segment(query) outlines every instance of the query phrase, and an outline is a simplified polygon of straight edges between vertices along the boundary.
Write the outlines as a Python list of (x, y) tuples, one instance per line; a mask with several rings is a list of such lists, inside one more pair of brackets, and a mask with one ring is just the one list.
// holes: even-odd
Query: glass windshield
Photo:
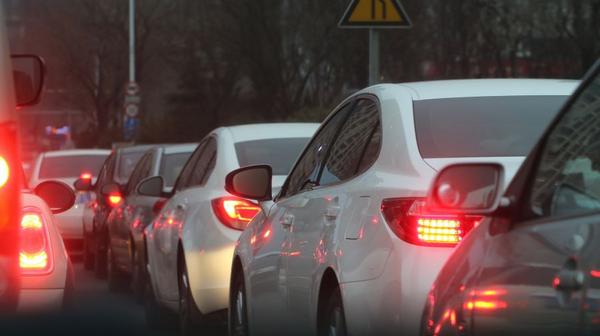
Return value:
[(281, 138), (279, 139), (268, 139), (240, 142), (236, 143), (235, 147), (239, 163), (241, 167), (259, 164), (267, 164), (271, 166), (273, 170), (273, 175), (287, 175), (291, 169), (297, 158), (310, 139), (308, 138)]
[(164, 155), (161, 165), (160, 171), (160, 175), (163, 177), (166, 187), (173, 187), (177, 178), (183, 167), (193, 152), (187, 152), (185, 153), (177, 153)]
[(418, 101), (414, 101), (414, 116), (418, 147), (423, 158), (476, 157), (492, 157), (523, 156), (528, 153), (566, 100), (569, 96), (497, 96), (488, 97), (448, 98)]
[(105, 160), (108, 155), (72, 155), (70, 156), (65, 156), (45, 157), (42, 161), (39, 173), (39, 179), (73, 178), (77, 178), (80, 177), (82, 173), (89, 173), (96, 177)]
[(126, 182), (129, 178), (135, 166), (145, 152), (145, 150), (141, 150), (139, 151), (135, 151), (121, 152), (119, 157), (118, 168), (116, 172), (116, 179), (122, 183)]

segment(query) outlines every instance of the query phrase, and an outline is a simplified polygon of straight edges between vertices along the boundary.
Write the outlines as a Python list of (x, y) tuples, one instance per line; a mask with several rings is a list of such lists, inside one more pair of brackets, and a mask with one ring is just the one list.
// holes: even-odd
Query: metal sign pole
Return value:
[(135, 82), (135, 0), (130, 0), (129, 3), (129, 82)]
[(379, 53), (380, 55), (379, 30), (371, 28), (369, 30), (369, 86), (379, 83), (380, 77), (380, 64)]

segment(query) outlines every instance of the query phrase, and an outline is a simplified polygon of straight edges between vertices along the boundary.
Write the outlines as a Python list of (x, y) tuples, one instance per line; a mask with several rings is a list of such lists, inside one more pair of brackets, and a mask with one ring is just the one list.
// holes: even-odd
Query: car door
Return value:
[(498, 334), (599, 334), (600, 294), (598, 277), (600, 230), (600, 101), (600, 79), (595, 78), (574, 98), (547, 134), (534, 157), (540, 158), (532, 164), (530, 175), (517, 179), (528, 180), (529, 186), (523, 188), (526, 192), (517, 197), (508, 192), (508, 199), (518, 200), (517, 217), (509, 228), (502, 218), (492, 223), (485, 245), (487, 249), (483, 265), (477, 277), (476, 287), (470, 291), (465, 307), (473, 316), (474, 333), (483, 335)]
[(370, 96), (364, 96), (351, 102), (348, 109), (342, 110), (339, 117), (342, 125), (335, 130), (335, 135), (325, 137), (326, 143), (320, 145), (327, 150), (321, 162), (317, 179), (313, 187), (300, 195), (290, 205), (288, 212), (294, 219), (290, 232), (286, 268), (289, 309), (296, 311), (295, 317), (305, 326), (314, 327), (311, 317), (317, 308), (313, 306), (319, 285), (318, 277), (327, 266), (327, 254), (334, 251), (335, 233), (345, 234), (345, 226), (349, 224), (353, 229), (358, 227), (352, 222), (355, 211), (363, 212), (369, 205), (369, 196), (355, 193), (360, 191), (352, 188), (353, 178), (364, 171), (371, 164), (363, 166), (363, 170), (359, 171), (361, 159), (373, 135), (379, 127), (379, 116), (377, 102)]
[(157, 294), (162, 301), (174, 301), (178, 300), (177, 279), (177, 265), (172, 265), (171, 256), (174, 249), (176, 254), (177, 245), (173, 246), (173, 237), (174, 232), (172, 227), (177, 225), (176, 218), (182, 214), (181, 205), (187, 203), (188, 193), (192, 180), (192, 176), (198, 160), (202, 155), (206, 146), (206, 141), (202, 141), (199, 145), (189, 159), (178, 177), (173, 190), (173, 195), (167, 203), (162, 211), (160, 217), (155, 220), (153, 231), (153, 245), (148, 249), (152, 249), (152, 268), (153, 274), (157, 287)]

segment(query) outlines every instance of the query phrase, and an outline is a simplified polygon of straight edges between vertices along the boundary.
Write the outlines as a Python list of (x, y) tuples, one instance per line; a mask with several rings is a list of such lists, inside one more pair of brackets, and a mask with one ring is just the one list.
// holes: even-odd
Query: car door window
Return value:
[(313, 138), (300, 159), (290, 174), (286, 182), (282, 196), (285, 197), (295, 194), (305, 189), (310, 185), (315, 185), (318, 178), (318, 173), (322, 163), (325, 158), (327, 153), (341, 126), (345, 120), (354, 103), (352, 102), (345, 105), (336, 112), (326, 123)]
[(197, 161), (190, 180), (189, 186), (201, 186), (205, 184), (208, 179), (214, 168), (216, 157), (216, 140), (213, 138), (209, 138), (207, 142), (206, 147), (202, 154)]
[(103, 166), (102, 167), (97, 179), (96, 184), (97, 186), (101, 186), (106, 183), (106, 181), (108, 178), (110, 170), (109, 168), (114, 160), (115, 155), (113, 152), (106, 160)]
[(198, 146), (194, 152), (188, 160), (178, 177), (174, 187), (174, 191), (176, 192), (180, 191), (189, 187), (191, 179), (196, 163), (205, 150), (207, 141), (202, 141)]
[(145, 178), (149, 175), (151, 169), (152, 157), (152, 153), (146, 153), (140, 160), (134, 169), (129, 179), (126, 191), (128, 195), (134, 192), (139, 182)]
[(600, 103), (598, 99), (600, 95), (600, 78), (597, 77), (584, 89), (561, 118), (547, 138), (535, 176), (531, 194), (531, 208), (536, 215), (541, 216), (561, 215), (600, 210)]
[[(376, 102), (370, 99), (359, 99), (351, 110), (347, 119), (340, 131), (328, 155), (319, 180), (319, 185), (323, 186), (347, 180), (357, 175), (361, 166), (364, 169), (369, 167), (372, 162), (372, 157), (368, 158), (368, 161), (361, 165), (360, 163), (367, 147), (379, 124), (379, 112)], [(375, 151), (378, 153), (378, 149), (370, 148), (369, 156)], [(375, 140), (372, 145), (378, 145), (380, 141)]]

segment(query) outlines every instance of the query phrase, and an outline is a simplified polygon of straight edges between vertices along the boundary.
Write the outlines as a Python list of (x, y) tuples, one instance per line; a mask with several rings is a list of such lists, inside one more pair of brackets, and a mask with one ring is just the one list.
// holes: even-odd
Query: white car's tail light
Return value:
[(481, 217), (473, 216), (463, 216), (426, 213), (425, 208), (425, 201), (421, 199), (413, 199), (399, 198), (397, 199), (384, 199), (381, 206), (381, 209), (387, 223), (394, 233), (401, 239), (412, 244), (416, 245), (449, 247), (458, 244), (467, 233), (480, 222)]
[(262, 210), (259, 205), (242, 198), (234, 197), (224, 197), (215, 199), (212, 202), (212, 207), (216, 216), (224, 225), (237, 230), (244, 230), (252, 219)]
[(20, 241), (19, 262), (22, 273), (29, 274), (41, 274), (49, 272), (52, 267), (52, 258), (49, 238), (47, 228), (43, 218), (41, 212), (30, 209), (26, 209), (22, 214), (20, 226)]

